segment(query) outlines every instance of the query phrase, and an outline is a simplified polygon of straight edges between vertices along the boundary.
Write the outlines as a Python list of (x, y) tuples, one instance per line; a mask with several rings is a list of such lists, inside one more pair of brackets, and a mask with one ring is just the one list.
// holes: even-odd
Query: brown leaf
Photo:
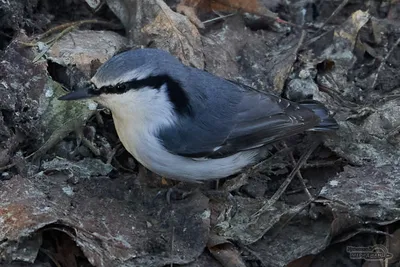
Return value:
[(197, 17), (195, 8), (190, 6), (187, 6), (182, 4), (178, 4), (177, 8), (177, 12), (178, 12), (185, 15), (185, 16), (189, 18), (189, 20), (199, 28), (204, 29), (205, 27), (204, 25), (198, 17)]
[(308, 255), (301, 258), (295, 260), (291, 262), (286, 266), (288, 267), (309, 267), (313, 261), (315, 257), (314, 255)]
[(193, 8), (207, 12), (217, 11), (228, 12), (245, 12), (268, 17), (275, 19), (277, 18), (277, 14), (272, 12), (264, 6), (257, 0), (182, 0), (179, 5), (184, 6), (193, 7)]
[(244, 267), (246, 266), (244, 262), (241, 257), (239, 252), (234, 245), (222, 237), (215, 235), (210, 235), (207, 246), (211, 254), (225, 267)]

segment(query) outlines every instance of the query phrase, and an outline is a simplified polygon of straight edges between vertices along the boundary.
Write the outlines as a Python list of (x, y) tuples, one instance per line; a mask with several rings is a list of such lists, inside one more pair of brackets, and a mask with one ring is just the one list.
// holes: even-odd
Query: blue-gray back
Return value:
[[(204, 157), (215, 158), (227, 156), (241, 151), (256, 148), (304, 131), (318, 124), (319, 119), (311, 110), (304, 108), (297, 104), (270, 94), (257, 91), (194, 68), (185, 67), (187, 74), (183, 75), (185, 79), (180, 81), (181, 85), (188, 93), (193, 113), (192, 116), (181, 116), (178, 124), (160, 131), (159, 136), (165, 147), (172, 153), (193, 157)], [(180, 77), (176, 75), (172, 77)]]

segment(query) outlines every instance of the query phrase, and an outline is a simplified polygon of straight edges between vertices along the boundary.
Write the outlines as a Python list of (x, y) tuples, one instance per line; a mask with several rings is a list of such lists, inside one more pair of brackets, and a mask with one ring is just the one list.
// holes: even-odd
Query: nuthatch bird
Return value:
[(204, 180), (228, 177), (259, 161), (265, 153), (265, 146), (293, 135), (306, 131), (331, 131), (337, 129), (338, 125), (322, 104), (312, 101), (297, 103), (215, 76), (205, 71), (183, 65), (179, 60), (167, 52), (157, 49), (139, 49), (120, 53), (104, 63), (86, 86), (61, 97), (60, 100), (74, 100), (91, 98), (111, 110), (117, 133), (124, 147), (145, 167), (164, 177), (183, 180)]

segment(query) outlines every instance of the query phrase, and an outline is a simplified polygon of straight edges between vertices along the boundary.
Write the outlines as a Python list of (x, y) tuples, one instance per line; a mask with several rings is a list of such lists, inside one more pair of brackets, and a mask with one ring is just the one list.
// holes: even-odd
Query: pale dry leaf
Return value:
[(200, 34), (197, 29), (186, 16), (182, 15), (171, 10), (169, 6), (162, 0), (149, 0), (145, 1), (127, 0), (105, 0), (108, 6), (121, 21), (125, 28), (127, 34), (129, 46), (133, 48), (144, 47), (153, 47), (165, 50), (178, 57), (184, 64), (193, 66), (202, 69), (204, 68), (204, 58)]
[(169, 51), (176, 56), (179, 57), (184, 64), (193, 66), (197, 68), (204, 69), (204, 63), (201, 45), (201, 37), (196, 27), (190, 22), (188, 18), (171, 10), (163, 1), (156, 0), (157, 5), (160, 7), (153, 21), (143, 27), (141, 31), (151, 38), (157, 48), (164, 49)]
[(180, 4), (178, 4), (177, 8), (177, 12), (178, 12), (185, 15), (189, 20), (199, 28), (204, 29), (205, 27), (203, 23), (198, 17), (197, 17), (195, 8), (193, 7)]

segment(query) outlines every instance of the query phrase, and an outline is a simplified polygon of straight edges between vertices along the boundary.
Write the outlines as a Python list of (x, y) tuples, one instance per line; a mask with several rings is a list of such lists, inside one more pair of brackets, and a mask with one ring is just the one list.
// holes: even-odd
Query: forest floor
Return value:
[[(204, 267), (230, 266), (351, 267), (400, 266), (400, 208), (400, 1), (396, 0), (273, 0), (187, 0), (149, 1), (123, 0), (61, 0), (2, 0), (0, 8), (0, 266), (54, 266), (58, 267), (99, 266), (171, 266)], [(269, 91), (294, 101), (312, 99), (322, 102), (334, 115), (340, 126), (337, 132), (324, 134), (306, 133), (273, 145), (269, 158), (236, 177), (195, 184), (164, 179), (144, 169), (124, 148), (119, 140), (109, 111), (90, 101), (62, 102), (56, 99), (79, 82), (90, 78), (101, 64), (118, 52), (139, 47), (155, 47), (170, 51), (184, 63), (261, 90)]]

